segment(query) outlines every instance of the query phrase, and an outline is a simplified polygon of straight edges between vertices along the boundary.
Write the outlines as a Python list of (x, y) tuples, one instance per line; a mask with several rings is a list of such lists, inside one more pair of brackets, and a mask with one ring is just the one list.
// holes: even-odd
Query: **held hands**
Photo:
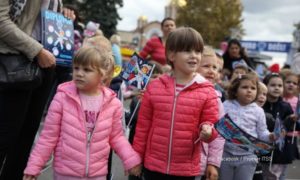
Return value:
[(206, 180), (218, 180), (218, 171), (216, 167), (212, 165), (207, 164), (209, 165), (207, 165), (206, 174)]
[(128, 170), (128, 172), (130, 175), (139, 176), (141, 175), (142, 167), (142, 165), (140, 164)]
[[(270, 133), (269, 138), (270, 141), (273, 142), (279, 139), (279, 137), (277, 137), (274, 133)], [(283, 129), (282, 128), (280, 135), (280, 137), (285, 137), (286, 135), (286, 131)]]
[(298, 120), (298, 116), (295, 114), (293, 114), (289, 116), (290, 119), (295, 122)]
[(48, 68), (54, 66), (55, 66), (56, 60), (56, 59), (52, 53), (45, 49), (43, 49), (38, 53), (37, 57), (38, 61), (37, 59), (38, 65), (42, 68)]
[(36, 177), (32, 175), (26, 175), (26, 173), (23, 177), (23, 180), (37, 180), (37, 177)]
[(207, 124), (206, 124), (202, 125), (202, 127), (200, 133), (200, 139), (203, 140), (207, 140), (211, 137), (212, 133), (212, 126)]

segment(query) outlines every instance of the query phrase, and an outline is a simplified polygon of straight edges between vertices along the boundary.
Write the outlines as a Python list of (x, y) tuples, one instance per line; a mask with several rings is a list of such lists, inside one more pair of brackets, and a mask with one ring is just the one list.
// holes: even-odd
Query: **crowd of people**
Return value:
[[(213, 180), (257, 180), (264, 179), (285, 180), (287, 168), (299, 155), (296, 132), (300, 131), (299, 113), (299, 75), (290, 69), (283, 69), (279, 72), (270, 72), (264, 77), (258, 76), (254, 70), (256, 65), (247, 57), (246, 51), (236, 39), (230, 40), (226, 51), (222, 54), (216, 53), (214, 49), (205, 43), (200, 33), (189, 27), (177, 27), (173, 18), (165, 18), (161, 23), (162, 37), (152, 37), (139, 52), (140, 57), (156, 65), (147, 88), (136, 91), (128, 90), (121, 77), (114, 76), (115, 66), (122, 67), (123, 62), (120, 50), (121, 37), (115, 34), (109, 40), (103, 35), (100, 25), (91, 21), (86, 26), (82, 25), (78, 12), (70, 5), (63, 6), (59, 0), (28, 1), (14, 0), (5, 0), (0, 2), (0, 55), (20, 54), (39, 66), (43, 74), (42, 84), (24, 89), (17, 88), (13, 89), (0, 88), (0, 180), (36, 180), (52, 154), (53, 179), (58, 180), (101, 180), (110, 179), (111, 149), (121, 158), (126, 172), (131, 180), (145, 179), (150, 180), (159, 179), (182, 180), (206, 179)], [(49, 9), (63, 14), (74, 21), (75, 49), (72, 65), (70, 68), (55, 66), (55, 56), (41, 45), (40, 22), (40, 9)], [(268, 154), (262, 155), (226, 140), (218, 133), (214, 126), (226, 113), (236, 125), (246, 133), (261, 140), (274, 144), (274, 149)], [(130, 110), (126, 117), (123, 99), (131, 99)], [(36, 134), (43, 118), (43, 128), (38, 136), (38, 140), (34, 143)], [(281, 123), (280, 137), (275, 133), (277, 120)], [(131, 129), (127, 138), (125, 134), (127, 128)], [(278, 138), (284, 139), (278, 144)]]

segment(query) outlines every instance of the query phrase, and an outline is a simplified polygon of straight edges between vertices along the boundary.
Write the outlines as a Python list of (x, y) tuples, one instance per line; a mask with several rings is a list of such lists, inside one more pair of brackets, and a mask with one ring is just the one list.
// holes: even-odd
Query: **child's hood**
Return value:
[[(213, 84), (207, 80), (202, 76), (200, 74), (196, 73), (196, 74), (192, 81), (185, 86), (185, 88), (192, 88), (205, 87), (209, 86), (213, 87)], [(175, 85), (175, 78), (169, 75), (165, 75), (161, 76), (157, 79), (160, 81), (166, 86), (168, 87), (172, 85)]]
[[(80, 100), (79, 98), (78, 91), (74, 82), (72, 81), (68, 81), (70, 82), (63, 83), (59, 85), (57, 89), (57, 93), (63, 93), (67, 96), (75, 100), (80, 104)], [(103, 87), (99, 87), (99, 88), (103, 94), (104, 100), (103, 98), (104, 103), (111, 100), (116, 97), (116, 95), (114, 91), (106, 87), (102, 86)]]

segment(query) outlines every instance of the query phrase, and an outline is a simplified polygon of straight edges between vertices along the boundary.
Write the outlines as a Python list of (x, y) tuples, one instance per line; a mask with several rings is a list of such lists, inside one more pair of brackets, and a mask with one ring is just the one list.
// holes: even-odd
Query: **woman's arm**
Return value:
[[(0, 40), (10, 47), (26, 55), (31, 60), (38, 55), (38, 53), (42, 50), (43, 46), (38, 42), (20, 29), (19, 28), (11, 19), (9, 15), (10, 6), (9, 4), (9, 0), (1, 0), (0, 3)], [(27, 3), (33, 4), (32, 3), (27, 1)], [(40, 7), (35, 7), (38, 8)]]

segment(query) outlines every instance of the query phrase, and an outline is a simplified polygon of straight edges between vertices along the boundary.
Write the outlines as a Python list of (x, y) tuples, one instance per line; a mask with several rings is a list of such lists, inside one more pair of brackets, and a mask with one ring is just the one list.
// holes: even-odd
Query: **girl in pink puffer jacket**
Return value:
[(33, 180), (39, 175), (41, 170), (53, 152), (54, 154), (54, 161), (53, 163), (55, 180), (77, 180), (81, 179), (90, 180), (106, 180), (108, 158), (111, 147), (120, 156), (126, 169), (130, 174), (139, 175), (141, 170), (140, 164), (141, 160), (138, 154), (132, 148), (123, 133), (121, 125), (122, 109), (122, 104), (116, 97), (115, 93), (103, 85), (109, 80), (113, 65), (113, 59), (110, 53), (105, 50), (92, 47), (84, 47), (79, 50), (74, 57), (73, 66), (73, 81), (65, 83), (60, 85), (49, 109), (44, 126), (37, 143), (32, 151), (26, 168), (24, 172), (24, 180)]
[[(200, 175), (194, 180), (201, 180), (201, 176), (206, 176), (206, 179), (213, 180), (218, 180), (218, 169), (221, 163), (224, 145), (225, 141), (224, 138), (219, 135), (214, 141), (209, 143), (201, 142), (201, 160), (200, 164), (201, 166), (200, 171)], [(219, 61), (214, 50), (207, 46), (205, 46), (199, 68), (198, 67), (198, 72), (204, 77), (212, 83), (215, 84), (219, 76), (219, 70), (222, 69), (217, 61)], [(224, 116), (224, 109), (223, 105), (221, 101), (222, 95), (218, 90), (216, 92), (218, 96), (219, 114), (219, 120)]]

